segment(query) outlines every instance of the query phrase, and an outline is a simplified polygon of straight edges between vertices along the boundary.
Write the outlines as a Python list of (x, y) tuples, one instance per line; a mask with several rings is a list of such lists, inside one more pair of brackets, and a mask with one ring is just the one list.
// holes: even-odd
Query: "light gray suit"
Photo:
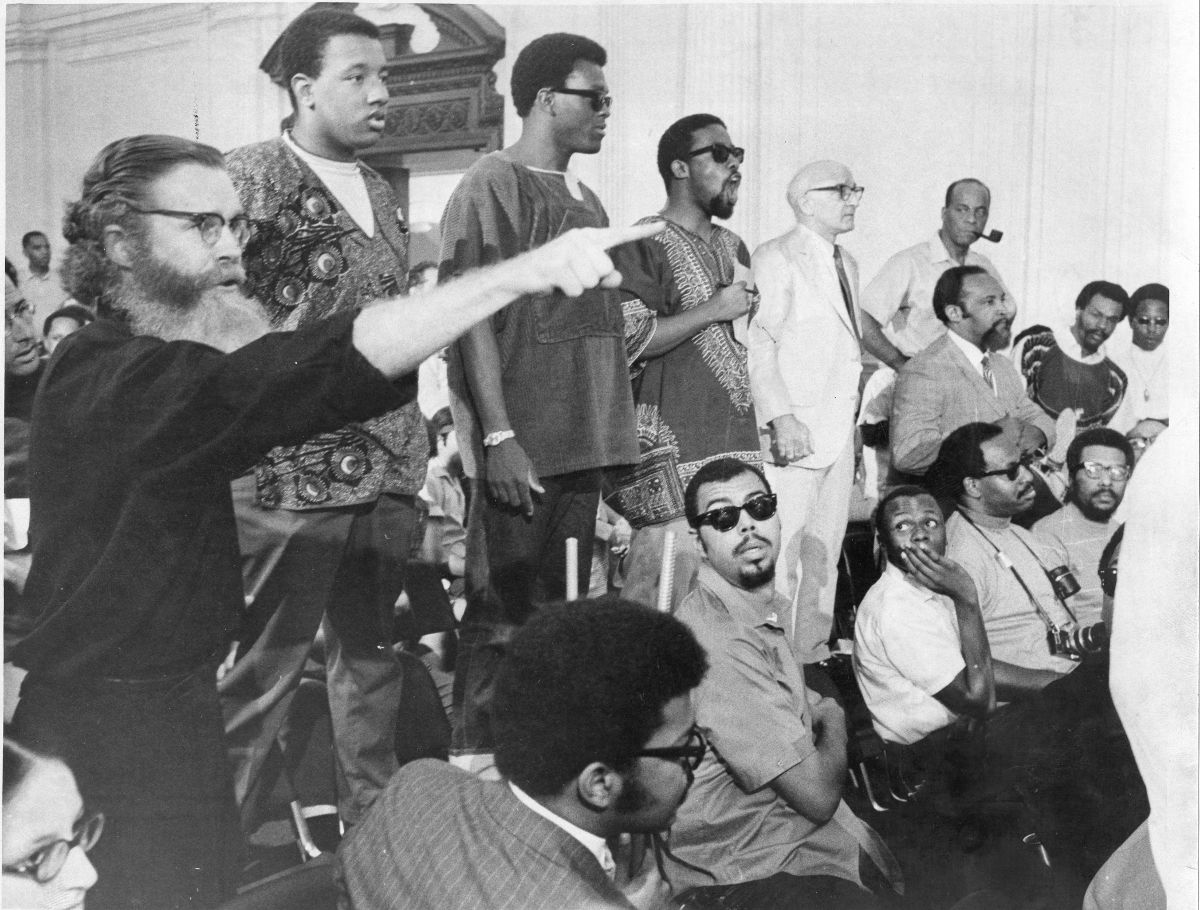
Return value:
[(971, 422), (994, 423), (1009, 415), (1036, 426), (1044, 432), (1049, 444), (1054, 441), (1054, 422), (1026, 395), (1023, 382), (1010, 360), (1001, 354), (993, 353), (990, 360), (996, 383), (995, 394), (977, 369), (957, 347), (947, 333), (905, 363), (897, 375), (890, 426), (890, 447), (893, 470), (922, 475), (935, 460), (943, 440), (955, 429)]

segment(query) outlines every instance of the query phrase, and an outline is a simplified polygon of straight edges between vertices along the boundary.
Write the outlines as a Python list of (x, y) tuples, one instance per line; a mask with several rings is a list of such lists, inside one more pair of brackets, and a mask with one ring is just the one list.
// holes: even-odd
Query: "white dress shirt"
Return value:
[(512, 781), (508, 781), (508, 785), (516, 798), (534, 812), (558, 827), (580, 843), (594, 855), (602, 868), (610, 879), (615, 878), (616, 866), (611, 851), (603, 838), (584, 830), (555, 814), (527, 794)]

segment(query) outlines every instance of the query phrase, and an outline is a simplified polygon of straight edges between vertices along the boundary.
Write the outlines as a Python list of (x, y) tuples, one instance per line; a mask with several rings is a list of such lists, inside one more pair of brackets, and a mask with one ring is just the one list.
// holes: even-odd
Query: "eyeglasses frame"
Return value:
[[(105, 823), (105, 815), (100, 812), (89, 813), (79, 820), (73, 828), (75, 833), (72, 839), (58, 839), (40, 847), (29, 857), (17, 863), (3, 867), (3, 872), (31, 878), (41, 884), (48, 884), (62, 871), (71, 852), (75, 847), (80, 847), (86, 853), (95, 846), (103, 832)], [(53, 855), (59, 857), (55, 864), (48, 863)], [(52, 866), (52, 871), (45, 871)]]
[[(691, 526), (696, 529), (707, 524), (719, 533), (726, 533), (736, 527), (738, 519), (742, 511), (746, 511), (754, 521), (764, 521), (774, 516), (778, 509), (778, 496), (774, 493), (761, 492), (751, 497), (739, 506), (730, 505), (708, 510), (700, 514), (691, 522)], [(771, 512), (758, 518), (747, 507), (762, 502), (769, 502), (771, 506)], [(722, 513), (735, 515), (733, 523), (723, 529), (717, 526), (715, 516)]]
[[(127, 202), (128, 207), (134, 212), (145, 215), (159, 215), (189, 221), (199, 232), (204, 242), (210, 246), (215, 246), (219, 240), (221, 229), (228, 226), (240, 248), (244, 249), (249, 242), (254, 232), (253, 222), (246, 215), (237, 215), (228, 221), (218, 212), (193, 212), (159, 209), (143, 209)], [(211, 224), (212, 219), (219, 221), (211, 238), (206, 235), (205, 223)], [(240, 229), (234, 225), (244, 225), (244, 232)], [(209, 231), (214, 231), (210, 226)]]

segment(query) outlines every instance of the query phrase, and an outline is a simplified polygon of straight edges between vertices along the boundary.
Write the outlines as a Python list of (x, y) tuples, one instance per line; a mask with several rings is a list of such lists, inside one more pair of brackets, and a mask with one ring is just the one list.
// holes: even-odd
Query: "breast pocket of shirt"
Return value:
[[(569, 298), (558, 291), (534, 296), (531, 300), (534, 318), (535, 337), (539, 343), (547, 344), (568, 341), (590, 336), (623, 337), (623, 319), (618, 291), (595, 287), (577, 297)], [(588, 211), (569, 211), (564, 216), (555, 237), (559, 236), (571, 229), (600, 226)]]

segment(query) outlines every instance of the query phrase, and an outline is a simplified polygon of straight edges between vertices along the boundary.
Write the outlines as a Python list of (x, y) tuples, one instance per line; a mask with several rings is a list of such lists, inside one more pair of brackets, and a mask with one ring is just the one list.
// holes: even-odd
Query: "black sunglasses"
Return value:
[(1003, 468), (983, 472), (974, 476), (981, 479), (986, 477), (995, 476), (1003, 476), (1009, 481), (1015, 481), (1023, 468), (1029, 468), (1032, 461), (1031, 458), (1025, 457)]
[(714, 162), (718, 164), (724, 164), (732, 155), (739, 163), (743, 163), (745, 159), (745, 149), (738, 147), (733, 147), (715, 143), (689, 152), (684, 157), (688, 159), (698, 156), (707, 152), (711, 153)]
[(706, 742), (698, 729), (694, 727), (689, 731), (687, 742), (683, 746), (651, 748), (645, 749), (635, 753), (635, 757), (650, 757), (677, 762), (690, 776), (698, 768), (706, 752)]
[(593, 112), (600, 112), (611, 108), (613, 101), (613, 96), (597, 90), (574, 89), (562, 87), (551, 88), (551, 91), (588, 98)]
[(777, 495), (763, 493), (748, 500), (740, 506), (725, 506), (710, 510), (697, 516), (691, 523), (694, 529), (707, 524), (722, 533), (732, 530), (738, 523), (741, 511), (745, 510), (752, 519), (759, 521), (769, 519), (777, 513)]

